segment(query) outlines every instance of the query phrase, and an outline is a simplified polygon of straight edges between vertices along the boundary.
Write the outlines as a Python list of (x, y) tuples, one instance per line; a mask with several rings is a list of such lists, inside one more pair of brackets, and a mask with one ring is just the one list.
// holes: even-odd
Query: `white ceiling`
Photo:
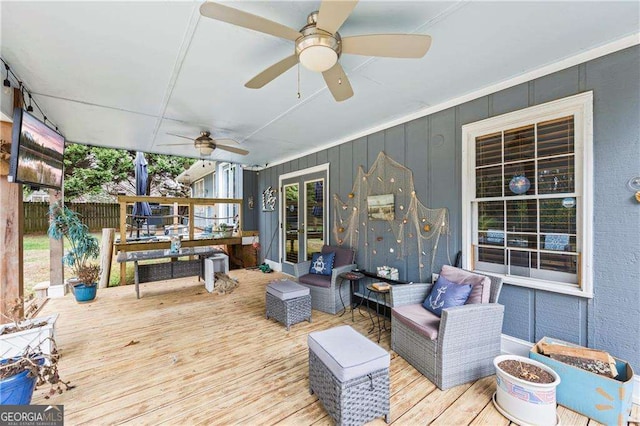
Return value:
[[(396, 59), (343, 56), (341, 60), (356, 95), (338, 104), (329, 93), (320, 74), (300, 68), (301, 99), (297, 98), (297, 71), (293, 68), (260, 90), (246, 89), (243, 84), (270, 65), (294, 52), (292, 42), (199, 16), (200, 2), (1, 2), (1, 55), (33, 93), (37, 102), (70, 142), (187, 156), (198, 156), (190, 142), (169, 136), (167, 132), (196, 137), (201, 130), (211, 130), (214, 136), (235, 138), (251, 153), (246, 157), (216, 150), (211, 158), (262, 165), (325, 146), (426, 107), (436, 105), (633, 34), (640, 32), (640, 2), (419, 2), (362, 0), (339, 32), (344, 35), (403, 32), (432, 35), (432, 48), (423, 59)], [(318, 9), (319, 1), (235, 2), (226, 4), (298, 29), (304, 25), (308, 13)], [(10, 107), (3, 96), (2, 111), (10, 116)], [(160, 145), (187, 142), (182, 147)]]

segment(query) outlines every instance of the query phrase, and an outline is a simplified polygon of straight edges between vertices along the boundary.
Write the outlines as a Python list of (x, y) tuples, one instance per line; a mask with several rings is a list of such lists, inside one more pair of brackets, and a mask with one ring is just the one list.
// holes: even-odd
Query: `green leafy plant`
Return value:
[[(48, 234), (51, 238), (59, 240), (65, 236), (71, 247), (64, 256), (62, 260), (64, 264), (71, 267), (75, 275), (79, 276), (83, 269), (87, 268), (89, 264), (89, 260), (97, 258), (100, 250), (98, 240), (94, 236), (89, 233), (89, 229), (81, 220), (78, 214), (59, 202), (52, 206), (49, 212), (50, 218), (50, 223)], [(85, 283), (85, 285), (90, 285), (90, 283)]]

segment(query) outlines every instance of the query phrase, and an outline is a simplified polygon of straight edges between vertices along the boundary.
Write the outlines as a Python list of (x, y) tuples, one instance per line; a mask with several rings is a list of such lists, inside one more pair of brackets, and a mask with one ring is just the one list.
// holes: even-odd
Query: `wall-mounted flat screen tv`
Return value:
[(20, 183), (34, 187), (44, 187), (61, 189), (63, 180), (63, 157), (65, 141), (63, 136), (29, 113), (20, 108), (14, 110), (12, 137), (12, 145), (9, 176), (9, 181)]

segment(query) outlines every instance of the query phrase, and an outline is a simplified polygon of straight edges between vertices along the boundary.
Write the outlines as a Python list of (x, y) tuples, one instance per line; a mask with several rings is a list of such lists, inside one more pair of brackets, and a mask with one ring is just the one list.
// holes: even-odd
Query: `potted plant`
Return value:
[(79, 284), (74, 285), (74, 293), (75, 297), (78, 302), (86, 302), (96, 299), (97, 284), (100, 274), (100, 266), (93, 264), (79, 266), (78, 273), (78, 278)]
[(220, 223), (216, 228), (214, 231), (214, 238), (229, 238), (232, 236), (233, 230), (233, 226), (229, 225), (226, 223)]
[(17, 356), (0, 360), (0, 405), (28, 405), (31, 401), (34, 389), (38, 386), (48, 383), (52, 386), (45, 398), (49, 398), (50, 396), (74, 388), (69, 383), (60, 379), (58, 372), (58, 364), (59, 356), (54, 339), (48, 338), (47, 344), (52, 350), (50, 354), (44, 354), (39, 346), (33, 348), (28, 346), (23, 353)]
[(13, 303), (7, 305), (9, 315), (5, 317), (11, 321), (0, 326), (0, 359), (12, 358), (21, 355), (27, 347), (40, 347), (42, 351), (45, 355), (49, 355), (53, 352), (49, 341), (54, 338), (55, 332), (55, 324), (59, 314), (55, 314), (41, 318), (27, 319), (22, 315), (24, 302), (20, 299), (15, 299)]
[(556, 408), (556, 388), (560, 382), (560, 377), (555, 371), (540, 362), (516, 355), (500, 355), (493, 360), (496, 371), (497, 388), (493, 401), (499, 412), (509, 419), (519, 424), (528, 424), (544, 426), (552, 426), (558, 423)]
[[(93, 300), (95, 296), (97, 276), (93, 268), (89, 273), (90, 267), (89, 260), (98, 258), (99, 252), (99, 244), (97, 238), (90, 234), (88, 228), (80, 219), (79, 215), (60, 202), (58, 202), (51, 207), (50, 212), (50, 223), (48, 234), (51, 238), (58, 239), (66, 238), (70, 244), (70, 248), (62, 258), (63, 263), (71, 268), (77, 280), (71, 287), (78, 301), (88, 301), (86, 300), (78, 300), (78, 296), (75, 291), (80, 287), (81, 292), (86, 298), (86, 293), (93, 294), (93, 298), (87, 300)], [(82, 282), (80, 276), (82, 272), (84, 280), (91, 282)], [(84, 290), (89, 287), (93, 287), (91, 291), (85, 292)]]

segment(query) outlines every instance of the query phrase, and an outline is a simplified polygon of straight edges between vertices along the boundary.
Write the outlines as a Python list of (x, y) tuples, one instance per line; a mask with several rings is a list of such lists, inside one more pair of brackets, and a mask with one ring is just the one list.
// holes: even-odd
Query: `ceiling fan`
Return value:
[(244, 85), (249, 88), (261, 88), (298, 63), (313, 71), (321, 72), (326, 83), (336, 101), (343, 101), (353, 96), (353, 90), (343, 69), (338, 60), (342, 54), (350, 54), (381, 57), (408, 58), (419, 58), (425, 55), (431, 44), (431, 37), (427, 35), (409, 34), (378, 34), (343, 37), (337, 32), (356, 6), (358, 0), (337, 1), (333, 0), (323, 0), (318, 11), (308, 14), (306, 25), (300, 31), (255, 15), (213, 2), (207, 2), (201, 5), (200, 12), (203, 16), (290, 40), (295, 41), (295, 52), (264, 70)]
[[(199, 151), (201, 156), (208, 156), (216, 149), (222, 150), (242, 155), (247, 155), (249, 151), (236, 147), (227, 145), (223, 143), (232, 143), (237, 144), (237, 142), (232, 139), (224, 138), (216, 139), (210, 138), (210, 131), (202, 131), (200, 135), (196, 139), (189, 137), (172, 133), (166, 133), (169, 135), (191, 140), (198, 151)], [(161, 144), (158, 146), (166, 146), (187, 145), (187, 143), (177, 143), (173, 144)]]

